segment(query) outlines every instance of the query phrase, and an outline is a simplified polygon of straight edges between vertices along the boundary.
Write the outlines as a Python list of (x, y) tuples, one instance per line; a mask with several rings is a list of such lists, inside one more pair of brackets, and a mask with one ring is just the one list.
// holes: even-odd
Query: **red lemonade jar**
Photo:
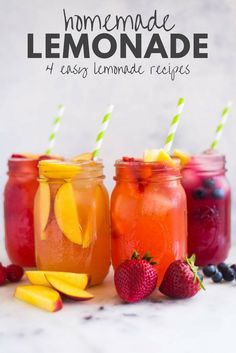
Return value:
[(202, 266), (209, 264), (218, 264), (226, 259), (230, 248), (231, 200), (231, 196), (230, 187), (226, 177), (225, 160), (224, 156), (214, 153), (206, 153), (201, 155), (192, 156), (189, 161), (182, 170), (182, 183), (187, 195), (188, 221), (188, 251), (189, 255), (196, 253), (196, 264)]
[(130, 258), (134, 250), (138, 251), (142, 257), (148, 250), (157, 263), (156, 268), (158, 272), (158, 283), (160, 284), (166, 270), (170, 263), (177, 259), (184, 258), (187, 253), (187, 239), (186, 198), (184, 190), (181, 184), (181, 177), (179, 167), (175, 165), (170, 166), (161, 162), (147, 162), (130, 158), (129, 160), (119, 160), (115, 163), (116, 173), (115, 177), (116, 185), (112, 193), (111, 202), (112, 244), (112, 259), (113, 267), (116, 269), (119, 264)]
[(34, 199), (38, 186), (38, 169), (37, 167), (39, 159), (51, 158), (47, 156), (31, 155), (18, 155), (14, 154), (8, 161), (8, 180), (5, 187), (4, 194), (4, 208), (5, 230), (5, 244), (8, 256), (11, 261), (24, 267), (36, 267), (35, 258), (34, 233), (34, 221), (33, 217)]

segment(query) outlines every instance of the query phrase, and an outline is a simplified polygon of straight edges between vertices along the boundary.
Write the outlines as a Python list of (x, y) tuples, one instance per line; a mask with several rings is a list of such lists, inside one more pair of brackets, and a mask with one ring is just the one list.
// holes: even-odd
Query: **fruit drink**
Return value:
[(102, 282), (108, 272), (110, 263), (110, 235), (109, 212), (109, 203), (108, 194), (103, 184), (103, 166), (101, 162), (85, 161), (72, 162), (44, 161), (39, 162), (40, 183), (35, 200), (35, 227), (36, 257), (37, 267), (41, 270), (61, 271), (68, 272), (87, 273), (91, 276), (92, 284), (97, 284)]
[(186, 255), (187, 244), (186, 201), (185, 193), (180, 181), (180, 172), (179, 167), (175, 164), (170, 164), (163, 162), (146, 162), (132, 158), (123, 158), (123, 160), (118, 160), (115, 165), (116, 171), (115, 181), (116, 185), (112, 193), (111, 202), (112, 242), (112, 262), (115, 269), (122, 262), (130, 258), (134, 250), (138, 251), (142, 257), (148, 250), (157, 262), (156, 268), (158, 272), (158, 283), (160, 283), (167, 268), (174, 260), (182, 258)]
[(184, 167), (182, 171), (182, 183), (187, 195), (188, 219), (188, 251), (189, 255), (195, 252), (197, 265), (203, 266), (210, 263), (215, 264), (222, 262), (226, 259), (230, 246), (230, 224), (231, 204), (230, 187), (225, 175), (225, 157), (217, 154), (204, 154), (191, 157), (189, 161)]
[(38, 171), (37, 167), (39, 159), (49, 158), (48, 156), (44, 156), (28, 154), (23, 155), (17, 154), (13, 154), (8, 162), (8, 180), (5, 187), (4, 196), (5, 235), (5, 244), (8, 255), (11, 261), (19, 265), (26, 267), (35, 267), (35, 261), (34, 236), (33, 213), (34, 198), (38, 187)]

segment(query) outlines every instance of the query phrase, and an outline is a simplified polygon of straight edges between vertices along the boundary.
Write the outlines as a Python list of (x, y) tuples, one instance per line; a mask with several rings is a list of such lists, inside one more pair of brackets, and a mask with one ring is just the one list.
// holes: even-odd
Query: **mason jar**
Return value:
[(203, 154), (190, 157), (189, 161), (182, 170), (182, 183), (187, 195), (188, 221), (188, 251), (189, 255), (195, 253), (196, 257), (196, 264), (202, 266), (209, 264), (217, 264), (223, 261), (227, 258), (230, 247), (231, 201), (231, 193), (229, 184), (226, 177), (225, 156), (216, 154)]
[(116, 173), (115, 178), (116, 184), (111, 197), (112, 252), (112, 259), (113, 267), (116, 269), (118, 265), (127, 259), (130, 259), (134, 251), (138, 251), (142, 257), (147, 251), (153, 256), (156, 263), (156, 268), (158, 272), (158, 283), (160, 284), (165, 272), (168, 267), (174, 260), (185, 258), (187, 249), (186, 199), (185, 193), (181, 183), (181, 178), (180, 171), (178, 166), (170, 166), (157, 162), (144, 162), (140, 160), (128, 161), (118, 160), (115, 164)]
[(34, 225), (33, 215), (34, 199), (38, 186), (38, 170), (37, 168), (38, 160), (20, 157), (12, 158), (8, 159), (8, 180), (5, 187), (4, 194), (4, 210), (5, 232), (5, 244), (7, 253), (9, 258), (12, 262), (25, 267), (35, 267)]
[(110, 266), (110, 233), (109, 210), (109, 200), (107, 191), (103, 183), (104, 176), (102, 162), (83, 161), (75, 163), (52, 161), (41, 161), (39, 164), (39, 188), (36, 195), (35, 202), (35, 229), (36, 257), (37, 267), (41, 270), (61, 271), (66, 272), (85, 273), (89, 274), (93, 285), (101, 283), (107, 274)]

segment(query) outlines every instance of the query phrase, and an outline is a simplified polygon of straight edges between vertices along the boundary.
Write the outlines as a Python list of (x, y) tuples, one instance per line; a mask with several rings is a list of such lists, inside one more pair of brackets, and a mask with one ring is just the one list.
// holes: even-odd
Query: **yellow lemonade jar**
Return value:
[(103, 166), (101, 161), (95, 161), (61, 162), (55, 161), (40, 161), (39, 166), (39, 187), (35, 199), (35, 233), (36, 261), (38, 269), (43, 270), (60, 271), (82, 273), (88, 273), (91, 277), (91, 284), (93, 285), (101, 283), (107, 274), (110, 266), (110, 233), (109, 210), (109, 200), (107, 191), (103, 183)]

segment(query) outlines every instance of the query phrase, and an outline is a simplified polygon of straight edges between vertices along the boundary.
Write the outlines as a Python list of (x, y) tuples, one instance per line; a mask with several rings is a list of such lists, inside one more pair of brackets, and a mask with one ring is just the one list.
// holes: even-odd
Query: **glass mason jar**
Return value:
[(8, 180), (5, 187), (4, 196), (4, 208), (5, 230), (5, 243), (8, 256), (12, 262), (25, 267), (35, 267), (34, 233), (33, 210), (34, 203), (34, 199), (38, 186), (38, 170), (37, 168), (38, 160), (25, 158), (10, 158), (8, 162)]
[(192, 157), (187, 165), (182, 169), (182, 183), (187, 195), (188, 221), (188, 251), (189, 255), (196, 253), (196, 263), (201, 266), (207, 265), (208, 263), (217, 264), (225, 260), (228, 254), (230, 246), (230, 238), (231, 196), (230, 187), (225, 175), (226, 171), (225, 166), (225, 157), (221, 155), (211, 154), (203, 154)]
[(112, 259), (113, 267), (116, 268), (122, 262), (130, 258), (134, 250), (138, 251), (142, 257), (148, 250), (157, 262), (156, 268), (158, 272), (158, 283), (160, 284), (167, 267), (175, 260), (186, 256), (187, 246), (186, 201), (186, 196), (180, 181), (181, 177), (179, 167), (170, 167), (160, 163), (154, 162), (147, 163), (142, 161), (136, 161), (126, 162), (119, 160), (115, 163), (116, 171), (115, 179), (116, 185), (112, 193), (111, 202), (112, 247)]
[(101, 162), (82, 161), (77, 163), (65, 163), (54, 161), (43, 161), (39, 163), (40, 184), (35, 199), (35, 227), (36, 259), (37, 267), (41, 270), (63, 271), (67, 272), (86, 273), (91, 276), (91, 284), (98, 284), (102, 282), (108, 272), (110, 264), (110, 234), (109, 211), (109, 200), (107, 191), (103, 183), (103, 166)]

